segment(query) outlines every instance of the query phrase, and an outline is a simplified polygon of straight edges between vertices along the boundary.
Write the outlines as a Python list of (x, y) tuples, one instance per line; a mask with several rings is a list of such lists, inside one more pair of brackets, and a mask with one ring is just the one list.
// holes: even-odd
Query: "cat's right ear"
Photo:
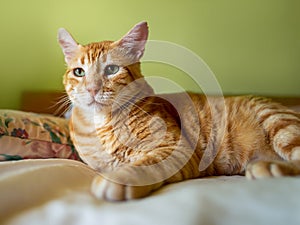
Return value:
[(147, 22), (141, 22), (137, 24), (129, 31), (129, 32), (118, 41), (116, 42), (115, 43), (127, 57), (131, 59), (131, 63), (134, 63), (139, 61), (143, 54), (145, 49), (145, 45), (148, 37), (148, 27)]
[(68, 32), (68, 31), (63, 28), (60, 28), (58, 31), (58, 41), (63, 51), (65, 58), (66, 63), (69, 64), (71, 60), (75, 57), (78, 52), (79, 48), (79, 46), (78, 44), (74, 39)]

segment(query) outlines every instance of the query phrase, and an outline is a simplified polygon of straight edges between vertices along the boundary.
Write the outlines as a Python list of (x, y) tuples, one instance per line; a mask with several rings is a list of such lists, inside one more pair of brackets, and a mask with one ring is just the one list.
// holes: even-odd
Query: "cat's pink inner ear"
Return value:
[(136, 61), (139, 61), (142, 56), (144, 52), (145, 46), (148, 36), (148, 27), (147, 22), (141, 22), (133, 27), (122, 39), (118, 41), (118, 45), (122, 48), (125, 49), (126, 54)]
[(78, 43), (74, 40), (72, 36), (63, 28), (60, 28), (58, 31), (58, 41), (62, 49), (65, 56), (65, 59), (66, 63), (69, 63), (76, 55), (79, 49)]

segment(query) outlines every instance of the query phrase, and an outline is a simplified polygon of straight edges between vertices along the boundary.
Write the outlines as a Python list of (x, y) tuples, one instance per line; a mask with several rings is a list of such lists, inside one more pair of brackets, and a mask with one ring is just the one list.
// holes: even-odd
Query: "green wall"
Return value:
[[(111, 0), (107, 1), (95, 0), (78, 1), (74, 0), (15, 0), (5, 1), (1, 0), (0, 17), (0, 63), (1, 67), (0, 94), (0, 108), (19, 108), (21, 92), (27, 90), (62, 90), (61, 79), (65, 67), (62, 54), (56, 40), (56, 35), (58, 27), (65, 27), (74, 35), (79, 42), (84, 43), (106, 39), (118, 39), (124, 34), (136, 23), (143, 20), (148, 21), (150, 28), (150, 39), (171, 41), (184, 46), (196, 53), (208, 64), (215, 74), (225, 94), (240, 94), (251, 93), (263, 95), (300, 95), (300, 0), (172, 0), (168, 1), (160, 0)], [(158, 65), (159, 73), (166, 73), (166, 77), (171, 78), (180, 83), (188, 90), (197, 90), (196, 86), (178, 72), (171, 68), (162, 68)], [(147, 64), (142, 67), (146, 75), (157, 74), (155, 65)]]

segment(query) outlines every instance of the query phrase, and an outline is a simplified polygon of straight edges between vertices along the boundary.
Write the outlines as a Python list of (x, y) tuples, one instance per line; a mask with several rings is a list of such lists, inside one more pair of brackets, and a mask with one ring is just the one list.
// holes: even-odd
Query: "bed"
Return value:
[[(58, 110), (52, 108), (49, 112), (49, 107), (34, 102), (33, 108), (25, 101), (32, 101), (52, 102), (61, 97), (53, 93), (45, 93), (44, 97), (39, 93), (39, 101), (33, 95), (27, 100), (23, 98), (22, 111), (6, 110), (1, 110), (0, 115), (1, 122), (0, 139), (1, 160), (0, 165), (0, 224), (18, 225), (25, 224), (36, 225), (91, 224), (112, 225), (116, 224), (129, 225), (169, 225), (205, 225), (214, 224), (235, 225), (248, 224), (265, 225), (300, 224), (300, 177), (293, 177), (248, 181), (242, 176), (230, 176), (210, 177), (186, 181), (166, 186), (147, 198), (124, 202), (108, 202), (94, 199), (89, 190), (90, 184), (96, 173), (80, 161), (69, 139), (66, 120), (42, 113), (52, 113)], [(290, 107), (300, 111), (300, 102), (298, 98), (276, 98)], [(34, 111), (38, 113), (30, 113), (24, 111)], [(3, 137), (7, 139), (4, 146)], [(11, 150), (13, 145), (16, 150)]]

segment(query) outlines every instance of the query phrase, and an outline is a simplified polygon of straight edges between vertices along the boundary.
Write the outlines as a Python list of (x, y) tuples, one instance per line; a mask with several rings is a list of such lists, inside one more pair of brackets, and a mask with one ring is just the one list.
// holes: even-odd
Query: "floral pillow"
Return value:
[(80, 160), (78, 155), (71, 141), (68, 126), (68, 121), (65, 119), (49, 115), (24, 112), (12, 110), (0, 110), (0, 161), (40, 158), (63, 158)]

